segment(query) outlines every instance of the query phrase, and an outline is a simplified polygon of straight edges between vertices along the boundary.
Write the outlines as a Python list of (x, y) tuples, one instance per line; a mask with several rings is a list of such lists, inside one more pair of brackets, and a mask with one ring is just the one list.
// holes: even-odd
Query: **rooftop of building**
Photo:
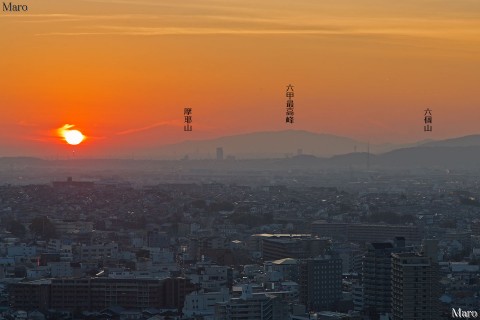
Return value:
[(272, 263), (278, 265), (293, 265), (298, 264), (298, 260), (297, 259), (289, 258), (283, 258), (285, 259), (281, 259), (273, 261)]

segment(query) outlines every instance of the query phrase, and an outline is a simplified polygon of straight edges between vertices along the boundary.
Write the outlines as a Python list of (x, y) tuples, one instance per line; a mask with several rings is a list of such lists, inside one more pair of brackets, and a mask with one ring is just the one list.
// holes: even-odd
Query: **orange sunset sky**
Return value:
[[(201, 139), (257, 131), (295, 129), (340, 135), (374, 143), (393, 142), (411, 142), (430, 138), (437, 139), (480, 133), (480, 1), (476, 0), (254, 0), (22, 0), (30, 7), (27, 13), (0, 13), (0, 156), (30, 155), (48, 158), (72, 150), (56, 136), (56, 129), (70, 123), (88, 137), (78, 148), (78, 154), (97, 157), (124, 155), (143, 147), (148, 148), (190, 139)], [(295, 86), (295, 125), (285, 124), (285, 88), (290, 82)], [(186, 105), (193, 108), (193, 132), (183, 132), (183, 109)], [(423, 133), (423, 110), (429, 106), (433, 111), (433, 133)]]

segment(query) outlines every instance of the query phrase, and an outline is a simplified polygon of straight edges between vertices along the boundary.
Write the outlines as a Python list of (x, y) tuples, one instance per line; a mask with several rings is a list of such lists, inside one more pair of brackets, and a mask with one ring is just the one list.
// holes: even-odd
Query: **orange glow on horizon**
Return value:
[[(300, 130), (337, 135), (375, 144), (392, 143), (410, 143), (431, 139), (443, 139), (479, 133), (480, 97), (477, 93), (480, 80), (480, 1), (464, 0), (451, 1), (409, 0), (398, 2), (375, 0), (354, 0), (296, 1), (294, 6), (287, 0), (233, 0), (228, 2), (204, 0), (164, 1), (81, 1), (37, 0), (28, 13), (3, 15), (0, 21), (0, 37), (8, 46), (2, 47), (0, 86), (0, 155), (31, 155), (50, 157), (70, 149), (63, 131), (57, 131), (68, 121), (74, 122), (75, 128), (63, 126), (62, 130), (76, 130), (87, 135), (80, 141), (82, 156), (103, 157), (150, 154), (163, 146), (189, 140), (201, 140), (262, 131)], [(285, 124), (285, 87), (289, 82), (295, 85), (295, 122), (291, 127)], [(423, 130), (423, 111), (428, 105), (434, 112), (435, 130), (427, 134)], [(187, 105), (193, 108), (193, 133), (183, 131), (183, 110)]]

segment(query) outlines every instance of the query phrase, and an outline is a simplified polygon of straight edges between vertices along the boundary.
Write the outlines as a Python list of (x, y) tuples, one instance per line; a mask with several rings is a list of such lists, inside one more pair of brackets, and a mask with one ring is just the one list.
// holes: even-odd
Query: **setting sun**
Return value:
[(74, 127), (74, 125), (65, 124), (62, 128), (57, 129), (60, 135), (68, 144), (73, 145), (77, 145), (81, 143), (85, 138), (85, 137), (80, 131), (75, 129), (70, 129)]

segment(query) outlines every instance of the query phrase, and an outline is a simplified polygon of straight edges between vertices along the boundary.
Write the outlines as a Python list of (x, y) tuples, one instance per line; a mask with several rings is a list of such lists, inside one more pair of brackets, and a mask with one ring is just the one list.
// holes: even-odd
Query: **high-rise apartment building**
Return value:
[(321, 256), (316, 258), (303, 260), (300, 265), (300, 302), (304, 304), (309, 311), (317, 311), (328, 310), (337, 301), (341, 300), (342, 294), (342, 259), (331, 256)]
[(373, 318), (378, 318), (380, 314), (391, 313), (391, 286), (392, 280), (391, 275), (392, 253), (404, 252), (407, 250), (405, 246), (405, 239), (401, 237), (397, 237), (393, 242), (375, 242), (367, 244), (367, 252), (364, 254), (362, 264), (362, 278), (364, 311)]
[(392, 310), (393, 320), (434, 320), (439, 319), (439, 307), (438, 303), (439, 293), (439, 270), (438, 265), (431, 257), (417, 253), (408, 252), (410, 253), (396, 253), (392, 254)]

